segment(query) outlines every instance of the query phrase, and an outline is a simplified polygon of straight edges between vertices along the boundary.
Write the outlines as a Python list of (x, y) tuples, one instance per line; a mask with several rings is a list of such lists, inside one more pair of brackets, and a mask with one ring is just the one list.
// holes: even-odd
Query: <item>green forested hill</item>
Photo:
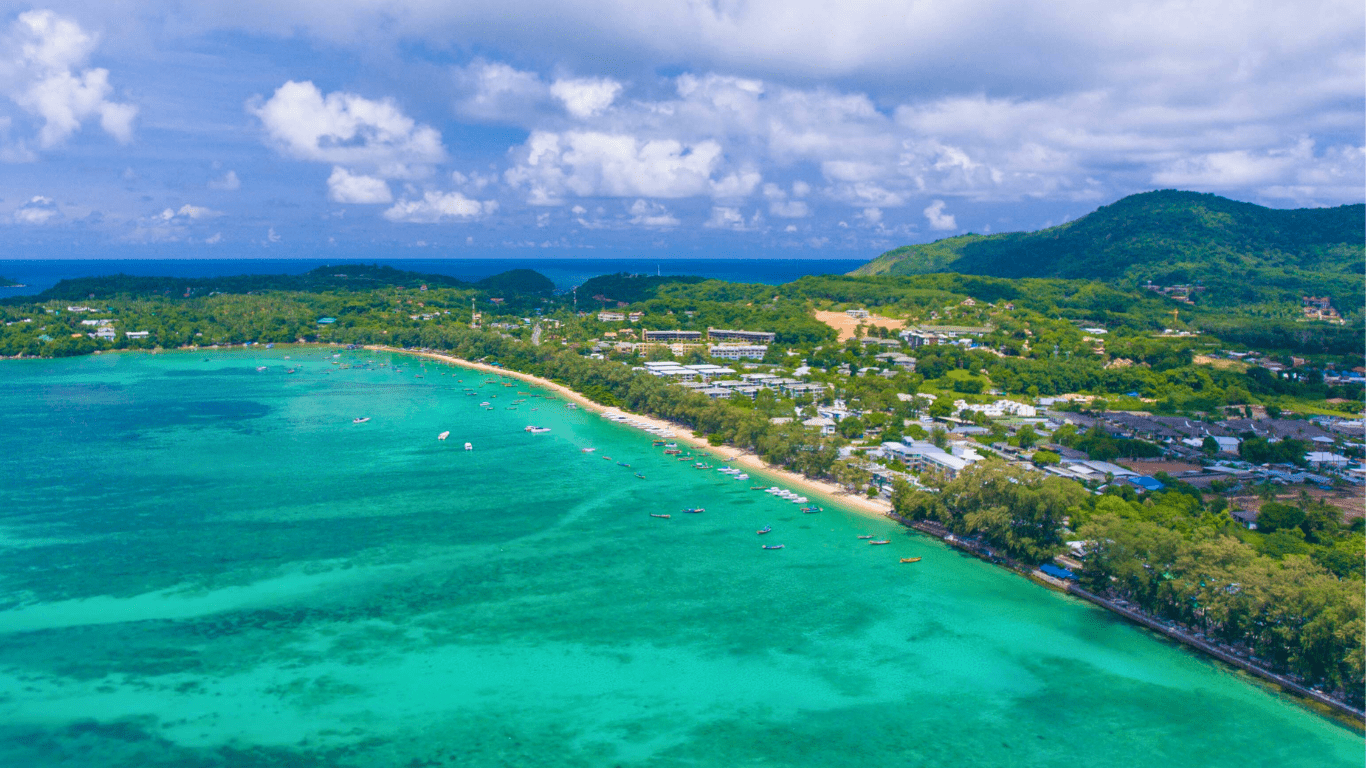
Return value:
[(1360, 204), (1328, 208), (1278, 210), (1201, 193), (1167, 190), (1131, 195), (1075, 221), (1035, 232), (983, 236), (971, 234), (892, 250), (852, 273), (858, 275), (907, 275), (942, 272), (1010, 277), (1043, 277), (1097, 279), (1133, 288), (1150, 280), (1161, 285), (1200, 283), (1207, 288), (1200, 296), (1201, 303), (1228, 305), (1270, 301), (1297, 301), (1301, 295), (1330, 295), (1343, 312), (1361, 311), (1366, 232), (1363, 226), (1366, 207)]

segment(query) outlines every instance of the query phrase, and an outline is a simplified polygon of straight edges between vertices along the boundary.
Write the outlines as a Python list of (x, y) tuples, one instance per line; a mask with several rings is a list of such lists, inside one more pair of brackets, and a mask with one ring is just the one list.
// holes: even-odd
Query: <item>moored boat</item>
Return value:
[(468, 442), (467, 441), (464, 445), (464, 450), (469, 451), (473, 449), (472, 443)]
[(870, 540), (869, 543), (871, 545), (886, 545), (891, 543), (890, 540)]
[(767, 550), (778, 550), (783, 549), (785, 545), (781, 544), (775, 545), (762, 545), (762, 549)]
[(873, 535), (860, 535), (856, 538), (863, 540), (867, 540), (873, 538)]
[(651, 513), (650, 516), (656, 518), (671, 519), (671, 514), (659, 514)]
[(445, 441), (449, 437), (450, 433), (449, 431), (443, 431), (438, 435), (437, 439), (440, 441)]
[(642, 479), (642, 480), (647, 478), (641, 473), (637, 472), (638, 473), (634, 473), (636, 478)]
[(586, 453), (591, 453), (595, 452), (596, 448), (590, 447), (586, 448), (581, 449), (581, 452)]
[(353, 424), (358, 424), (368, 422), (370, 419), (370, 417), (359, 417), (354, 419), (353, 420)]
[(702, 513), (706, 510), (703, 508), (686, 508), (681, 511), (690, 514), (697, 514)]
[(914, 557), (910, 558), (901, 558), (900, 561), (902, 563), (910, 563), (919, 562), (921, 559), (921, 557)]
[(771, 526), (765, 526), (765, 527), (756, 531), (756, 535), (763, 535), (771, 532), (772, 530)]

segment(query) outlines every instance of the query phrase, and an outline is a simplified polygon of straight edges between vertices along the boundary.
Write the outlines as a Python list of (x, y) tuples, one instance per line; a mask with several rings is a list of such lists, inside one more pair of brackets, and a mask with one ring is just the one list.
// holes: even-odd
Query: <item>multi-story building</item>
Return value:
[(731, 360), (748, 359), (760, 360), (766, 355), (768, 347), (763, 345), (724, 344), (720, 345), (709, 345), (709, 353), (711, 357)]
[(741, 344), (773, 344), (776, 334), (771, 332), (760, 332), (737, 330), (729, 330), (708, 328), (708, 341), (715, 342), (729, 342)]
[(600, 322), (621, 322), (626, 320), (626, 315), (620, 312), (602, 311), (597, 314), (597, 320)]
[(643, 341), (648, 342), (698, 342), (701, 338), (701, 331), (679, 330), (643, 330)]

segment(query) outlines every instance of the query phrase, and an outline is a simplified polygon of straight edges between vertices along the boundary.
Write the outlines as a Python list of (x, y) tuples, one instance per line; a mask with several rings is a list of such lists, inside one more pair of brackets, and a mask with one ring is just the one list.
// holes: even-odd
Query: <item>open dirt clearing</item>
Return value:
[(842, 312), (826, 311), (817, 311), (813, 314), (817, 320), (830, 326), (838, 331), (841, 343), (855, 336), (855, 328), (860, 324), (866, 326), (877, 326), (892, 329), (902, 329), (907, 321), (871, 315), (867, 318), (855, 319)]

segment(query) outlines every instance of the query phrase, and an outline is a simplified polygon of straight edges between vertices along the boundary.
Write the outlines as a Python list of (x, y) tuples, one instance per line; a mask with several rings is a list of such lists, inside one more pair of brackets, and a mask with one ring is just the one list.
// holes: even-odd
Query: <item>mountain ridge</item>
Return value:
[(850, 275), (907, 275), (948, 272), (1010, 278), (1033, 277), (1095, 279), (1130, 288), (1146, 284), (1202, 284), (1212, 304), (1299, 300), (1299, 296), (1327, 294), (1355, 309), (1361, 306), (1360, 288), (1366, 265), (1366, 205), (1358, 204), (1326, 208), (1274, 209), (1204, 193), (1161, 190), (1130, 195), (1071, 222), (1037, 231), (986, 235), (968, 234), (924, 244), (905, 246), (886, 252)]

